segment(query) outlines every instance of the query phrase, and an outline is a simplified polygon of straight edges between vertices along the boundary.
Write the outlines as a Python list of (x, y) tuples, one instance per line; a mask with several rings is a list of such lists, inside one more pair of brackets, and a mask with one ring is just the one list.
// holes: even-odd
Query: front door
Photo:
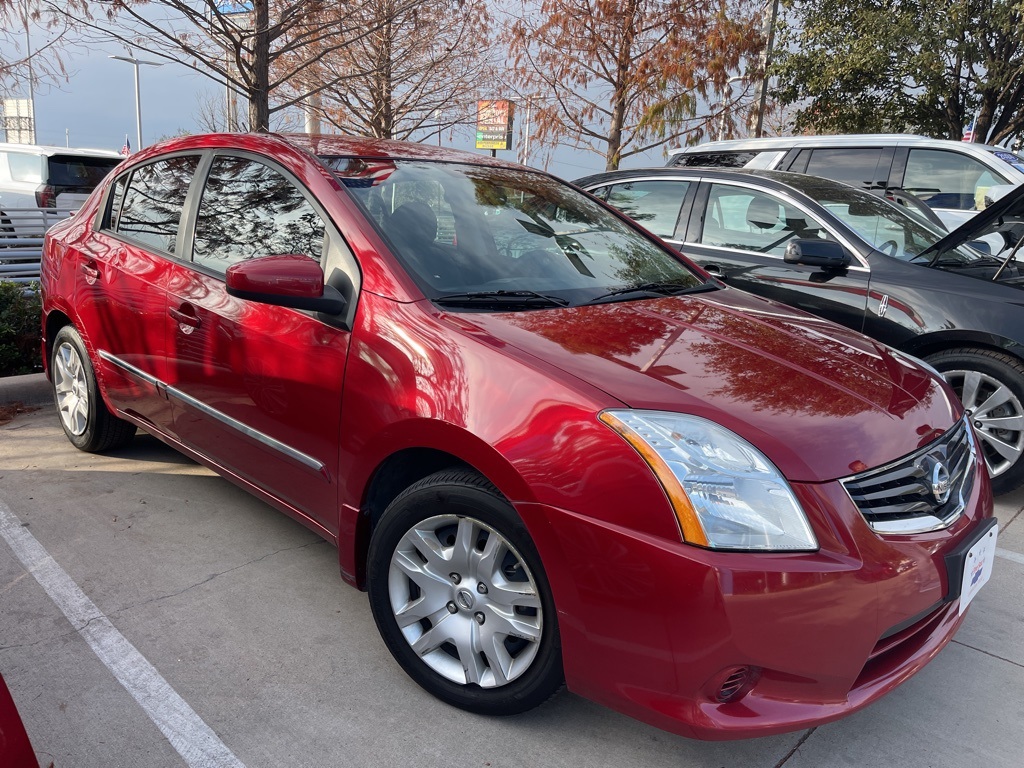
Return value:
[(308, 312), (239, 299), (226, 294), (224, 276), (228, 266), (241, 260), (279, 254), (302, 254), (318, 260), (344, 245), (304, 190), (282, 170), (254, 158), (220, 154), (214, 155), (195, 216), (192, 262), (182, 267), (168, 283), (168, 343), (176, 429), (180, 439), (230, 472), (286, 503), (293, 513), (311, 520), (332, 536), (337, 534), (337, 465), (343, 376), (351, 333)]

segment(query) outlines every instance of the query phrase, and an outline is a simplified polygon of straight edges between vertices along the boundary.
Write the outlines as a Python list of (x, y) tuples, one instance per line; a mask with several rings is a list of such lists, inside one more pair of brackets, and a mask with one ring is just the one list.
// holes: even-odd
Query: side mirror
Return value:
[(316, 261), (304, 255), (290, 254), (266, 256), (239, 262), (230, 266), (226, 273), (226, 289), (228, 294), (235, 297), (262, 303), (337, 315), (345, 310), (347, 302), (338, 290), (325, 284), (322, 270)]
[(851, 264), (851, 257), (838, 242), (813, 239), (797, 239), (788, 243), (783, 257), (786, 263), (820, 267), (825, 270), (843, 270)]

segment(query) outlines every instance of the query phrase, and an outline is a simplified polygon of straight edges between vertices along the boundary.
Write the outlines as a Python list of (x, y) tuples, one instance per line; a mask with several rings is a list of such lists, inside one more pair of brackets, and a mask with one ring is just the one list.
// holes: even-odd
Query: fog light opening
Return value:
[(753, 688), (760, 676), (760, 668), (745, 665), (724, 670), (717, 678), (722, 681), (718, 687), (715, 696), (715, 700), (720, 703), (728, 703), (736, 701), (743, 697)]

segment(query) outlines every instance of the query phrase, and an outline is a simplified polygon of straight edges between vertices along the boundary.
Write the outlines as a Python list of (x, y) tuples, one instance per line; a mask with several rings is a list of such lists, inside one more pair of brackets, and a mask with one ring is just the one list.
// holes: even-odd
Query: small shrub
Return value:
[(32, 373), (42, 369), (41, 350), (41, 302), (38, 284), (27, 285), (8, 281), (0, 280), (0, 377)]

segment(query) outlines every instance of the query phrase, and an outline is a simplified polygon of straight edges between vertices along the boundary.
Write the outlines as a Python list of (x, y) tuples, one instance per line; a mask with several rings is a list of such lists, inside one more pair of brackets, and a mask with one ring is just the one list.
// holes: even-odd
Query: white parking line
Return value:
[(997, 557), (1000, 557), (1020, 564), (1024, 564), (1024, 555), (1011, 551), (997, 547), (995, 551)]
[(18, 558), (43, 588), (79, 634), (141, 707), (191, 768), (245, 767), (238, 759), (188, 704), (178, 695), (158, 672), (116, 628), (49, 554), (5, 504), (0, 499), (0, 533)]

